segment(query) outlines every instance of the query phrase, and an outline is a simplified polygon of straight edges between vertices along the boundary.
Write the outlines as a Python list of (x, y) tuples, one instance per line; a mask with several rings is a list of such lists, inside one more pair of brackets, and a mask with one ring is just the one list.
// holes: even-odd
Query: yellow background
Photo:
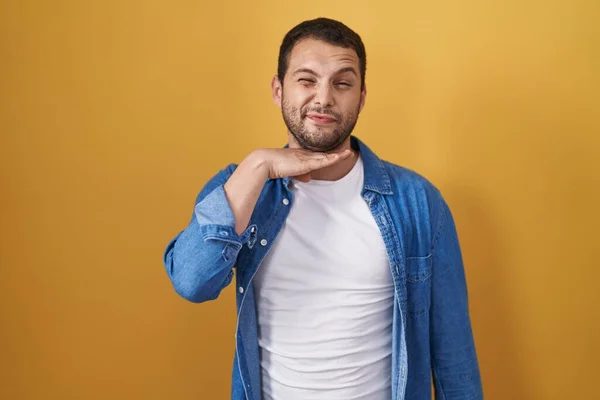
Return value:
[(600, 4), (596, 1), (338, 1), (316, 2), (260, 1), (8, 1), (0, 4), (0, 179), (0, 399), (225, 399), (229, 396), (235, 317), (232, 286), (217, 301), (197, 306), (179, 299), (171, 287), (161, 261), (165, 244), (188, 223), (196, 194), (207, 179), (229, 162), (239, 162), (252, 148), (284, 145), (286, 137), (279, 110), (271, 103), (269, 83), (276, 70), (277, 50), (285, 32), (301, 20), (324, 15), (342, 20), (362, 35), (368, 54), (368, 100), (355, 133), (383, 158), (421, 172), (442, 190), (454, 211), (465, 257), (474, 327), (487, 399), (598, 399), (599, 315), (600, 99)]

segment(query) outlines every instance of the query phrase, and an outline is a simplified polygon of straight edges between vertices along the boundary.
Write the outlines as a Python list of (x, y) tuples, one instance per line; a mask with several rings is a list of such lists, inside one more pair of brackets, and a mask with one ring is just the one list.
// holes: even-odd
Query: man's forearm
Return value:
[(260, 151), (254, 151), (247, 156), (240, 164), (224, 186), (225, 193), (231, 209), (235, 217), (235, 229), (239, 236), (242, 234), (248, 225), (252, 214), (265, 183), (268, 177), (268, 169), (263, 158)]

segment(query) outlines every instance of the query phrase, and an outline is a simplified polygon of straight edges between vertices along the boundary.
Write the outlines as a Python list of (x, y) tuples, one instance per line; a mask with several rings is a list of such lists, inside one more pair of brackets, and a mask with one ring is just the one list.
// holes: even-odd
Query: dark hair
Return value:
[(288, 68), (289, 60), (289, 56), (296, 43), (303, 39), (313, 39), (323, 41), (330, 44), (346, 48), (351, 48), (356, 52), (359, 59), (359, 66), (361, 78), (361, 89), (364, 88), (366, 69), (366, 53), (364, 45), (359, 35), (342, 23), (338, 21), (326, 18), (316, 18), (318, 19), (309, 20), (302, 22), (290, 30), (285, 36), (280, 47), (278, 62), (278, 78), (282, 83)]

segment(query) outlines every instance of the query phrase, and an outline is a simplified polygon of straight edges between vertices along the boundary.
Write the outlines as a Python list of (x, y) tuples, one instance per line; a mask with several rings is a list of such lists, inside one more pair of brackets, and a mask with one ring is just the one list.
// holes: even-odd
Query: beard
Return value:
[[(359, 111), (359, 106), (355, 112), (345, 118), (341, 113), (334, 112), (329, 109), (318, 106), (299, 109), (282, 99), (282, 113), (284, 121), (290, 133), (302, 148), (314, 152), (329, 152), (336, 149), (343, 144), (352, 132), (357, 122)], [(306, 116), (308, 112), (330, 115), (336, 119), (337, 127), (332, 131), (326, 128), (318, 127), (313, 127), (309, 128), (306, 123)]]

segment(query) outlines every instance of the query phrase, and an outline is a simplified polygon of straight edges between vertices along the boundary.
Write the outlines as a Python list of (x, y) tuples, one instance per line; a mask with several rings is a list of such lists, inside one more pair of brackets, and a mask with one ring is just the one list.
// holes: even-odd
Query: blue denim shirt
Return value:
[[(469, 315), (467, 289), (460, 248), (452, 215), (440, 192), (424, 178), (412, 171), (381, 160), (358, 138), (352, 137), (352, 146), (361, 153), (364, 164), (364, 185), (362, 196), (369, 207), (385, 243), (395, 290), (393, 314), (392, 383), (392, 400), (430, 400), (432, 375), (437, 400), (464, 399), (483, 399), (480, 375)], [(235, 219), (222, 188), (237, 166), (233, 164), (222, 170), (207, 183), (198, 195), (191, 223), (167, 245), (164, 258), (166, 270), (177, 293), (187, 300), (199, 303), (216, 299), (224, 288), (230, 284), (236, 271), (237, 316), (236, 345), (232, 381), (232, 400), (261, 400), (261, 382), (255, 297), (252, 279), (284, 224), (294, 201), (289, 178), (267, 180), (246, 230), (239, 236), (235, 230)]]

